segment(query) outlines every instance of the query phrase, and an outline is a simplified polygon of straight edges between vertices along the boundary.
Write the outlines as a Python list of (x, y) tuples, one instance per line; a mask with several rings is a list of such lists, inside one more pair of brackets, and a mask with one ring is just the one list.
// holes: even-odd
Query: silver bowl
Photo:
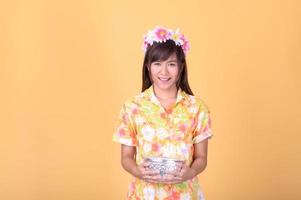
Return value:
[(184, 162), (186, 161), (177, 159), (162, 157), (148, 157), (144, 160), (149, 162), (149, 164), (148, 168), (155, 171), (159, 171), (161, 176), (163, 176), (171, 172), (180, 172), (181, 168), (178, 167), (178, 164), (184, 164)]

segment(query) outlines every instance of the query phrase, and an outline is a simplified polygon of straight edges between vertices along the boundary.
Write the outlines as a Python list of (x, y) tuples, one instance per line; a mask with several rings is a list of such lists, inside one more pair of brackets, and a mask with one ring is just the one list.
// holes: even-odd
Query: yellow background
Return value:
[(140, 92), (143, 55), (141, 49), (143, 33), (158, 24), (171, 28), (180, 28), (190, 41), (192, 50), (187, 54), (189, 79), (193, 92), (205, 100), (211, 111), (214, 136), (209, 145), (207, 169), (199, 177), (207, 200), (294, 200), (301, 199), (301, 150), (300, 146), (301, 132), (300, 122), (301, 118), (301, 3), (297, 0), (266, 0), (156, 1), (121, 1), (113, 0), (107, 1), (87, 0), (83, 1), (59, 0), (13, 0), (0, 2), (0, 194), (0, 200), (83, 200), (124, 199), (130, 177), (120, 166), (120, 145), (111, 141), (112, 134), (115, 129), (117, 115), (125, 99)]

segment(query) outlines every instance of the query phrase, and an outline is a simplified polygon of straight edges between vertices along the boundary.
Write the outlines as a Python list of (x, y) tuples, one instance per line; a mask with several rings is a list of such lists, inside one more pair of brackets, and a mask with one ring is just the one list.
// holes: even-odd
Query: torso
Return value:
[[(168, 99), (162, 100), (157, 99), (151, 87), (142, 93), (128, 100), (124, 105), (120, 115), (120, 123), (118, 130), (114, 136), (114, 141), (118, 141), (123, 144), (131, 146), (136, 146), (136, 152), (135, 156), (137, 165), (141, 164), (146, 157), (165, 157), (184, 160), (188, 166), (193, 162), (194, 146), (195, 141), (199, 142), (209, 135), (209, 131), (203, 133), (203, 138), (199, 135), (195, 134), (197, 129), (200, 125), (208, 120), (205, 121), (208, 111), (206, 106), (201, 99), (195, 97), (187, 94), (183, 91), (179, 91), (177, 100), (173, 99)], [(155, 183), (149, 183), (139, 178), (133, 177), (127, 197), (127, 199), (189, 199), (203, 199), (203, 193), (198, 181), (197, 177), (188, 180), (174, 185)]]
[(166, 111), (170, 110), (173, 106), (176, 101), (176, 99), (172, 99), (170, 100), (159, 100), (161, 104), (165, 110)]

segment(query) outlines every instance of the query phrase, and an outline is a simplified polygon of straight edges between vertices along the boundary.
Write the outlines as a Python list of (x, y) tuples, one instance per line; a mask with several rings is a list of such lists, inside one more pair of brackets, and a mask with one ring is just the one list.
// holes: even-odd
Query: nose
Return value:
[(165, 64), (162, 66), (161, 73), (163, 75), (167, 74), (168, 70), (167, 69), (167, 65)]

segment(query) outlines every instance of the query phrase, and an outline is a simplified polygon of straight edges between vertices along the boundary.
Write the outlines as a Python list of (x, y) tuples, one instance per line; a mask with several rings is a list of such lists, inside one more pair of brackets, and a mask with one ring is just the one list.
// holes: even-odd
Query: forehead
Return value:
[(177, 59), (176, 54), (174, 53), (172, 54), (165, 60), (159, 60), (162, 61), (168, 61), (166, 62), (171, 61), (175, 61), (176, 63)]

